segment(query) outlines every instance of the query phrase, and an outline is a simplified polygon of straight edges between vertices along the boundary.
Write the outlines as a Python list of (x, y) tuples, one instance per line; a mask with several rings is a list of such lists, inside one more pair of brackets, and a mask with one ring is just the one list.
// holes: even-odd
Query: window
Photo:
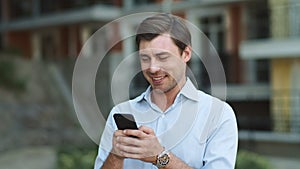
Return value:
[(257, 1), (254, 3), (250, 3), (246, 6), (248, 6), (247, 13), (247, 39), (262, 39), (267, 38), (270, 36), (270, 32), (269, 28), (270, 26), (269, 15), (270, 11), (268, 8), (268, 6), (267, 1)]
[(140, 5), (153, 3), (155, 2), (152, 0), (134, 0), (134, 4), (136, 5)]
[(299, 38), (300, 34), (300, 16), (299, 18), (300, 12), (300, 5), (299, 1), (295, 0), (293, 0), (289, 3), (293, 3), (289, 6), (290, 10), (289, 8), (290, 18), (289, 17), (290, 21), (290, 25), (291, 23), (290, 30), (290, 36), (298, 36)]
[[(224, 19), (222, 15), (223, 14), (215, 14), (207, 16), (206, 16), (199, 18), (200, 28), (207, 37), (212, 44), (215, 50), (217, 51), (223, 65), (226, 74), (226, 76), (229, 68), (228, 66), (229, 60), (228, 62), (229, 56), (228, 58), (225, 52), (224, 39), (225, 35), (224, 28)], [(202, 79), (197, 80), (200, 85), (201, 90), (206, 90), (210, 85), (209, 77), (206, 70), (205, 71), (205, 66), (213, 66), (214, 62), (209, 62), (206, 64), (210, 64), (204, 66), (202, 62), (200, 64), (200, 73), (199, 77)], [(211, 46), (212, 45), (208, 44), (206, 39), (202, 39), (201, 54), (202, 52), (203, 57), (207, 57), (210, 52)]]
[(10, 14), (11, 19), (15, 19), (24, 18), (32, 16), (32, 11), (33, 1), (31, 0), (11, 0), (10, 2), (9, 0)]
[(269, 60), (267, 59), (263, 59), (261, 60), (257, 60), (255, 61), (256, 66), (255, 71), (256, 77), (255, 82), (258, 83), (268, 83), (270, 79), (269, 78), (269, 69), (270, 71)]

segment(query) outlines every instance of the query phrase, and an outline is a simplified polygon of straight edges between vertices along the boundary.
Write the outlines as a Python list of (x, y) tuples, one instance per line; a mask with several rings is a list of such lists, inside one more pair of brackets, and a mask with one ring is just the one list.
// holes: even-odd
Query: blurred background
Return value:
[[(183, 17), (199, 28), (210, 40), (219, 54), (226, 74), (227, 92), (226, 100), (234, 109), (237, 117), (239, 130), (239, 149), (236, 169), (299, 169), (300, 163), (300, 0), (110, 0), (1, 0), (0, 9), (0, 169), (46, 169), (93, 168), (93, 164), (97, 151), (97, 144), (93, 143), (81, 128), (73, 108), (72, 93), (72, 73), (76, 59), (83, 46), (93, 33), (106, 24), (125, 15), (141, 12), (167, 12)], [(111, 79), (115, 69), (125, 56), (136, 50), (133, 39), (116, 44), (109, 52), (99, 66), (96, 81), (96, 94), (99, 107), (105, 117), (114, 104), (112, 100), (110, 91)], [(193, 57), (189, 64), (200, 90), (210, 93), (210, 82), (204, 66), (214, 66), (214, 62), (204, 65), (198, 57)], [(114, 29), (107, 30), (105, 45), (110, 45), (110, 38), (120, 38), (123, 33), (134, 32), (138, 23), (133, 19), (132, 22), (116, 24)], [(132, 81), (130, 93), (131, 98), (143, 91), (146, 84), (141, 75), (137, 75)], [(206, 50), (197, 34), (193, 34), (195, 41), (192, 46), (197, 53)]]

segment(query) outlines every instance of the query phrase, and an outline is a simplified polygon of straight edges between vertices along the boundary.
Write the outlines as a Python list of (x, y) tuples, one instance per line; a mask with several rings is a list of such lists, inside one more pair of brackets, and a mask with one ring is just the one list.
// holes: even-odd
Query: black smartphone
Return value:
[(115, 122), (119, 130), (130, 129), (138, 129), (138, 128), (133, 115), (131, 114), (120, 114), (118, 113), (113, 115)]

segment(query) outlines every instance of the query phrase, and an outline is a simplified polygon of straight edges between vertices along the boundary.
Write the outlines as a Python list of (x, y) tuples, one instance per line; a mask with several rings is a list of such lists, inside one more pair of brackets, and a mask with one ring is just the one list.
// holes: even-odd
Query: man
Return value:
[[(237, 128), (235, 116), (233, 111), (229, 105), (215, 98), (196, 89), (186, 75), (187, 62), (191, 59), (192, 50), (191, 45), (191, 35), (183, 20), (169, 14), (158, 14), (144, 20), (139, 26), (137, 32), (136, 41), (139, 51), (139, 58), (144, 77), (150, 84), (147, 90), (135, 99), (119, 104), (113, 108), (107, 120), (106, 127), (102, 136), (98, 154), (95, 164), (95, 169), (135, 169), (139, 168), (143, 169), (154, 168), (177, 169), (188, 169), (192, 168), (203, 169), (234, 169), (237, 147)], [(113, 114), (120, 113), (130, 113), (134, 115), (139, 126), (139, 130), (118, 130), (113, 119)]]

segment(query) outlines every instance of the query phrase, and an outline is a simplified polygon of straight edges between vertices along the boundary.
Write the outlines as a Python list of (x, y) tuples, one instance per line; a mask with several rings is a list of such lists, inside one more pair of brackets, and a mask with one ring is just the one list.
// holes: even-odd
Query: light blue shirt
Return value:
[[(113, 108), (107, 120), (106, 126), (101, 138), (98, 154), (95, 163), (95, 169), (101, 168), (112, 147), (112, 135), (117, 128), (112, 117), (116, 113), (129, 113), (133, 114), (137, 122), (138, 126), (142, 125), (150, 127), (154, 130), (162, 146), (163, 146), (191, 167), (197, 169), (234, 169), (236, 157), (238, 140), (236, 119), (233, 110), (228, 104), (198, 90), (194, 86), (189, 78), (182, 89), (178, 94), (173, 104), (163, 113), (152, 101), (150, 96), (151, 86), (146, 91), (136, 98), (120, 104)], [(153, 164), (133, 159), (125, 159), (124, 164), (124, 169), (157, 169)]]

